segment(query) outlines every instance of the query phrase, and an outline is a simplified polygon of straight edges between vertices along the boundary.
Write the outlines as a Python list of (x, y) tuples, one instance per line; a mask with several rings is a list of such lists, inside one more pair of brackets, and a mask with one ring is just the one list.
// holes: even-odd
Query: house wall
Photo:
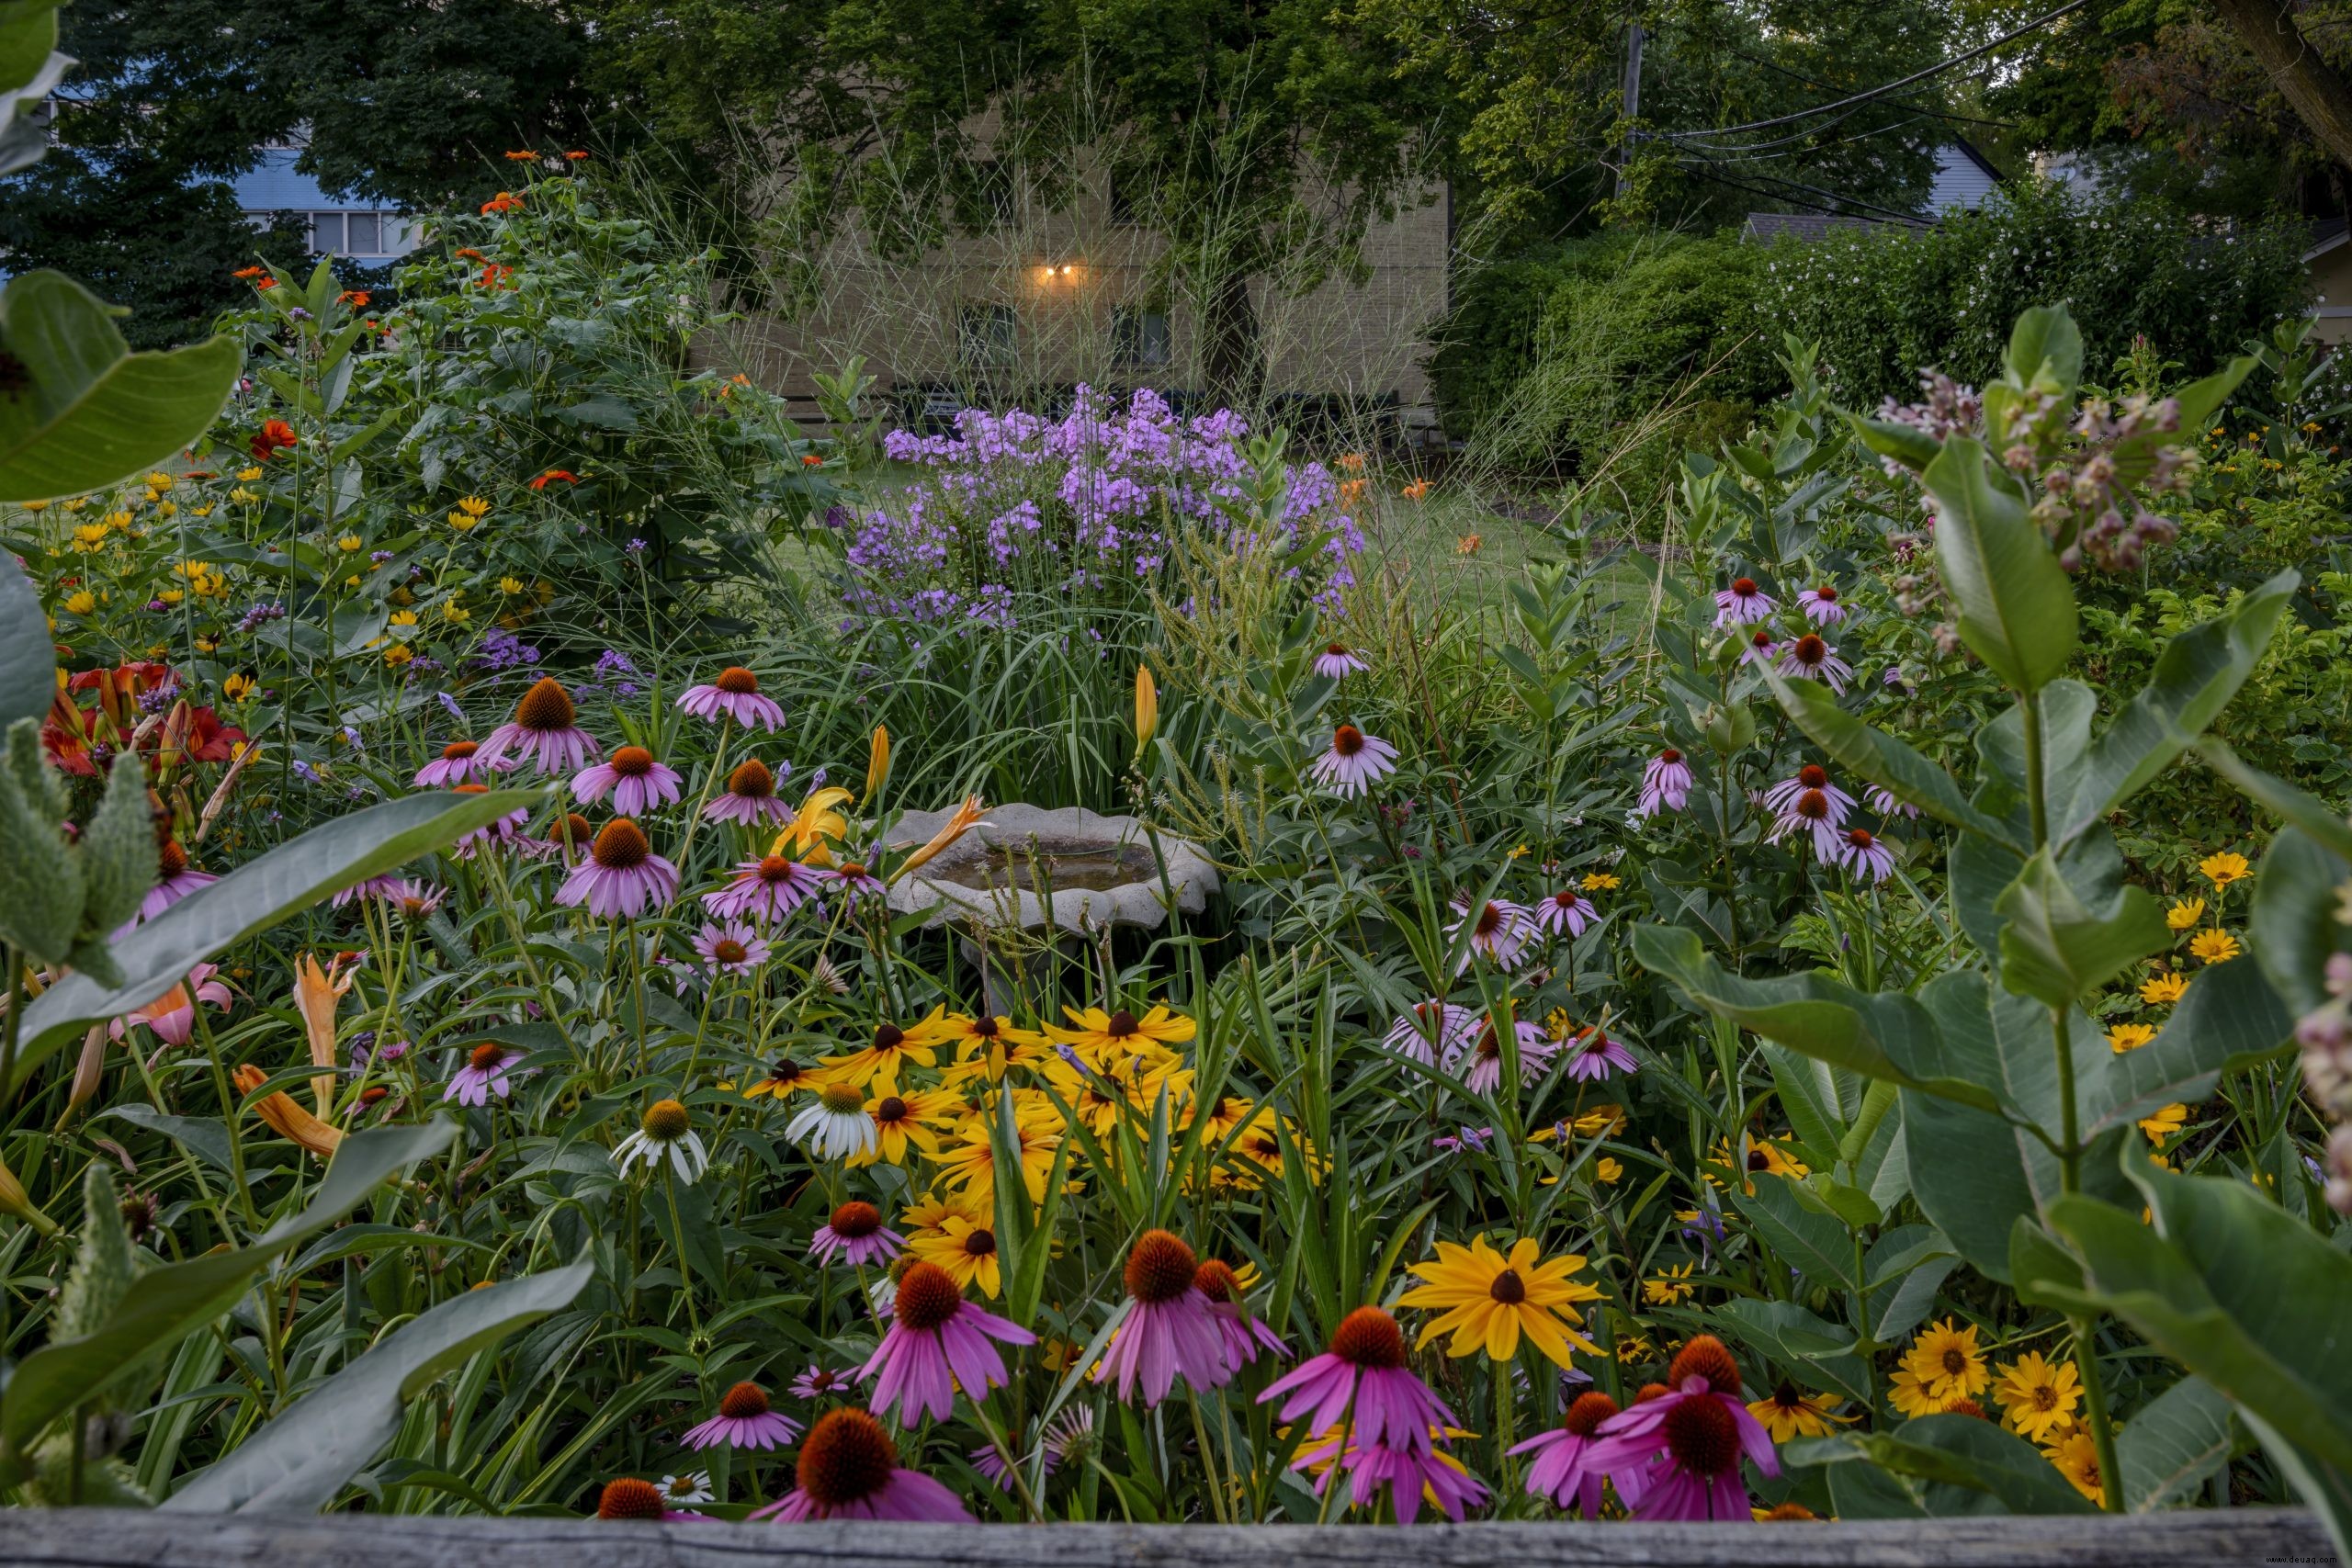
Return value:
[(2307, 264), (2314, 297), (2314, 312), (2318, 319), (2312, 335), (2313, 341), (2335, 345), (2352, 340), (2352, 243), (2340, 243), (2310, 258)]

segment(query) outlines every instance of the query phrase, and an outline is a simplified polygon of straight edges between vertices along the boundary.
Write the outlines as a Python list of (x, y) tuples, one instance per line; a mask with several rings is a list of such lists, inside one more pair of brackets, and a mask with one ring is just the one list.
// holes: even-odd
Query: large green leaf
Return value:
[(47, 147), (47, 128), (33, 119), (33, 111), (53, 90), (74, 61), (54, 51), (58, 37), (57, 0), (8, 0), (0, 6), (0, 176), (36, 163)]
[(2007, 989), (2059, 1008), (2068, 1007), (2165, 943), (2168, 931), (2157, 901), (2143, 888), (2127, 885), (2100, 898), (2098, 889), (2087, 889), (2095, 902), (2086, 902), (2045, 850), (2031, 858), (1995, 904), (1996, 912), (2007, 919), (1999, 935), (2001, 980)]
[(2289, 570), (2245, 595), (2224, 614), (2174, 637), (2160, 656), (2148, 682), (2098, 739), (2070, 802), (2052, 801), (2053, 838), (2063, 845), (2115, 809), (2197, 740), (2242, 686), (2262, 657), (2299, 581), (2298, 574)]
[[(2248, 939), (2254, 959), (2283, 998), (2283, 1004), (2300, 1014), (2312, 1010), (2328, 1001), (2324, 981), (2325, 961), (2336, 949), (2344, 930), (2337, 918), (2341, 886), (2352, 874), (2352, 863), (2297, 826), (2278, 833), (2263, 857), (2248, 919)], [(2211, 977), (2211, 970), (2190, 987), (2190, 997)], [(2235, 959), (2223, 968), (2237, 967)]]
[(2130, 1506), (2137, 1513), (2164, 1507), (2199, 1486), (2245, 1445), (2233, 1422), (2233, 1408), (2226, 1397), (2201, 1378), (2186, 1377), (2130, 1416), (2118, 1437), (2117, 1449)]
[(0, 733), (21, 717), (40, 719), (48, 712), (56, 689), (55, 650), (37, 591), (6, 552), (0, 552)]
[(2259, 966), (2243, 958), (2207, 967), (2197, 977), (2154, 1041), (2117, 1055), (2095, 1034), (2077, 1048), (2090, 1052), (2097, 1069), (2083, 1087), (2079, 1112), (2086, 1135), (2135, 1120), (2165, 1104), (2202, 1101), (2222, 1076), (2253, 1065), (2290, 1047), (2293, 1017)]
[[(1938, 1414), (1905, 1422), (1897, 1432), (1848, 1433), (1789, 1444), (1781, 1451), (1788, 1461), (1798, 1466), (1869, 1461), (1898, 1475), (1986, 1495), (2014, 1514), (2088, 1514), (2095, 1508), (2033, 1445), (1979, 1416)], [(1964, 1506), (1937, 1512), (1973, 1512), (1974, 1507)]]
[(208, 1253), (143, 1273), (97, 1331), (72, 1340), (50, 1343), (24, 1359), (0, 1395), (0, 1483), (4, 1484), (31, 1442), (61, 1415), (103, 1393), (184, 1337), (230, 1309), (255, 1275), (281, 1253), (326, 1229), (361, 1204), (387, 1177), (445, 1149), (457, 1134), (456, 1122), (439, 1117), (424, 1124), (368, 1129), (345, 1137), (307, 1208), (273, 1226), (249, 1247)]
[(1957, 783), (1940, 766), (1899, 739), (1861, 722), (1838, 705), (1838, 698), (1820, 682), (1787, 679), (1767, 668), (1765, 678), (1788, 716), (1834, 761), (1948, 825), (2014, 843), (2008, 826), (1970, 806)]
[(405, 1405), (446, 1372), (511, 1333), (568, 1304), (594, 1276), (594, 1263), (584, 1260), (565, 1268), (471, 1291), (432, 1309), (368, 1350), (243, 1441), (225, 1458), (173, 1495), (163, 1506), (175, 1511), (315, 1513), (328, 1505), (346, 1483), (398, 1434)]
[(1936, 547), (1945, 583), (1959, 609), (1957, 628), (1964, 643), (2013, 690), (2035, 693), (2059, 675), (2075, 651), (2078, 636), (2078, 612), (2066, 575), (2020, 499), (1981, 445), (1971, 438), (1953, 438), (1922, 473), (1922, 482), (1937, 508)]
[(41, 996), (26, 1012), (18, 1079), (86, 1029), (151, 1002), (181, 981), (195, 964), (345, 886), (396, 868), (512, 811), (537, 807), (544, 792), (509, 789), (476, 795), (434, 792), (401, 797), (330, 821), (275, 848), (175, 904), (112, 947), (127, 979), (110, 991), (82, 973), (72, 974)]
[(2352, 861), (2352, 822), (2320, 798), (2242, 761), (2225, 743), (2210, 736), (2199, 743), (2199, 750), (2209, 765), (2282, 820), (2313, 838), (2337, 855)]
[(2081, 379), (2085, 353), (2081, 333), (2064, 306), (2037, 306), (2023, 311), (2014, 324), (2005, 353), (2004, 367), (2008, 381), (2018, 388), (2064, 393), (2072, 389)]
[(2252, 1412), (2241, 1410), (2240, 1415), (2302, 1499), (2320, 1519), (2330, 1537), (2339, 1562), (2352, 1562), (2352, 1472), (2321, 1462), (2290, 1435), (2278, 1429)]
[(1710, 1311), (1736, 1325), (1738, 1343), (1761, 1349), (1803, 1381), (1821, 1381), (1860, 1403), (1870, 1399), (1870, 1371), (1854, 1348), (1857, 1339), (1851, 1330), (1831, 1323), (1796, 1303), (1736, 1298)]
[(168, 352), (130, 353), (107, 307), (74, 281), (54, 272), (38, 271), (15, 277), (0, 294), (0, 348), (20, 362), (30, 387), (0, 400), (0, 502), (71, 495), (100, 488), (175, 455), (205, 432), (226, 400), (243, 357), (238, 343), (228, 335)]
[(1825, 976), (1809, 974), (1754, 981), (1727, 974), (1705, 951), (1696, 933), (1678, 928), (1645, 925), (1634, 928), (1632, 942), (1637, 962), (1674, 982), (1701, 1008), (1804, 1055), (1869, 1077), (1919, 1086), (1991, 1110), (1997, 1104), (1991, 1092), (1968, 1077), (1947, 1076), (1934, 1022), (1914, 998), (1900, 993), (1861, 993)]
[(1854, 1244), (1847, 1227), (1835, 1217), (1800, 1203), (1788, 1179), (1760, 1173), (1751, 1179), (1753, 1193), (1733, 1192), (1732, 1201), (1779, 1263), (1802, 1272), (1813, 1284), (1856, 1289)]

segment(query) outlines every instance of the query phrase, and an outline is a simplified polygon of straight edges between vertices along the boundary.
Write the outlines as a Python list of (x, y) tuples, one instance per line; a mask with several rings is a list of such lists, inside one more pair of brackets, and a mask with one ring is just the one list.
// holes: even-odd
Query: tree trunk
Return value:
[(2214, 9), (2247, 48), (2275, 86), (2325, 150), (2339, 164), (2352, 168), (2352, 82), (2327, 62), (2301, 32), (2295, 18), (2296, 7), (2286, 0), (2211, 0)]
[(1202, 367), (1209, 395), (1223, 406), (1248, 408), (1256, 403), (1263, 373), (1258, 320), (1249, 289), (1249, 274), (1230, 267), (1210, 280), (1204, 296)]

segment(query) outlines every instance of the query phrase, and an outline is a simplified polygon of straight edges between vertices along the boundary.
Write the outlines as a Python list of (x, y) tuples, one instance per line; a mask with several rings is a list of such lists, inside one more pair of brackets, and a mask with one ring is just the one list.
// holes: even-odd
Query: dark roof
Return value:
[(1740, 233), (1746, 243), (1769, 244), (1785, 237), (1805, 243), (1818, 243), (1840, 232), (1859, 232), (1891, 227), (1919, 229), (1932, 226), (1924, 220), (1909, 221), (1815, 213), (1749, 212)]
[(2346, 243), (2348, 232), (2352, 232), (2352, 228), (2343, 217), (2312, 221), (2309, 226), (2307, 247), (2301, 258), (2307, 263)]

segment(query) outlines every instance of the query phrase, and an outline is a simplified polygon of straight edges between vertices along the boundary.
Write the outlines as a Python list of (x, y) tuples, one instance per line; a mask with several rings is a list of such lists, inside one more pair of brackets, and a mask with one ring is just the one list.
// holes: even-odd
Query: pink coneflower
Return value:
[(1345, 798), (1362, 795), (1368, 787), (1394, 772), (1396, 750), (1391, 744), (1347, 724), (1337, 727), (1329, 750), (1313, 762), (1308, 772), (1316, 782)]
[(1744, 665), (1767, 666), (1774, 660), (1780, 647), (1768, 628), (1759, 628), (1751, 635), (1747, 647), (1741, 653), (1739, 662)]
[(184, 1047), (192, 1041), (196, 1021), (196, 1004), (200, 1001), (224, 1010), (230, 1006), (233, 996), (226, 985), (212, 979), (218, 966), (200, 963), (193, 965), (187, 981), (176, 986), (158, 999), (113, 1020), (108, 1026), (109, 1036), (119, 1041), (132, 1025), (145, 1024), (163, 1043)]
[(1369, 663), (1342, 644), (1332, 642), (1314, 659), (1312, 667), (1316, 674), (1333, 680), (1339, 680), (1350, 674), (1369, 670)]
[(854, 1267), (888, 1264), (904, 1248), (904, 1236), (886, 1226), (876, 1206), (861, 1201), (849, 1201), (834, 1209), (826, 1224), (816, 1229), (808, 1251), (826, 1264), (837, 1262)]
[(747, 759), (729, 772), (725, 791), (704, 807), (703, 815), (707, 819), (733, 821), (753, 826), (763, 823), (780, 825), (789, 820), (792, 810), (775, 795), (775, 774), (758, 759)]
[(1457, 938), (1466, 925), (1470, 931), (1469, 941), (1462, 960), (1464, 968), (1473, 953), (1483, 954), (1499, 966), (1508, 967), (1513, 964), (1531, 937), (1531, 928), (1525, 909), (1505, 899), (1489, 899), (1477, 904), (1474, 909), (1465, 897), (1457, 897), (1453, 906), (1459, 918), (1443, 930), (1449, 943)]
[(370, 898), (388, 900), (404, 886), (403, 880), (395, 874), (388, 874), (368, 878), (338, 890), (331, 898), (331, 907), (339, 908), (362, 899)]
[(1784, 673), (1801, 678), (1822, 681), (1833, 693), (1842, 694), (1853, 672), (1851, 667), (1838, 656), (1836, 649), (1816, 634), (1806, 632), (1781, 649), (1778, 655), (1778, 667)]
[[(528, 820), (528, 810), (518, 808), (461, 836), (454, 848), (458, 858), (471, 860), (485, 850), (514, 842)], [(488, 793), (489, 785), (471, 782), (452, 786), (451, 793), (470, 795)]]
[(1418, 1453), (1351, 1438), (1341, 1451), (1341, 1435), (1335, 1431), (1325, 1440), (1307, 1449), (1294, 1461), (1293, 1469), (1305, 1469), (1337, 1460), (1315, 1485), (1318, 1496), (1341, 1472), (1348, 1476), (1351, 1505), (1360, 1507), (1372, 1504), (1385, 1486), (1399, 1525), (1412, 1523), (1426, 1495), (1456, 1523), (1463, 1521), (1468, 1507), (1483, 1503), (1488, 1495), (1484, 1485), (1433, 1444)]
[(682, 779), (676, 772), (656, 760), (650, 750), (639, 746), (622, 746), (613, 752), (609, 761), (582, 770), (571, 782), (572, 792), (582, 802), (595, 802), (611, 794), (615, 812), (632, 818), (679, 799)]
[(1566, 1044), (1566, 1076), (1574, 1080), (1590, 1082), (1603, 1081), (1617, 1072), (1635, 1070), (1636, 1062), (1623, 1043), (1606, 1035), (1598, 1025), (1592, 1025), (1574, 1035)]
[(1304, 1421), (1316, 1432), (1347, 1424), (1351, 1441), (1414, 1454), (1431, 1450), (1430, 1429), (1453, 1426), (1453, 1413), (1408, 1369), (1405, 1338), (1393, 1315), (1379, 1307), (1366, 1305), (1348, 1314), (1334, 1331), (1329, 1348), (1270, 1385), (1257, 1399), (1261, 1404), (1289, 1396), (1278, 1416), (1283, 1422)]
[(159, 852), (158, 882), (144, 894), (132, 925), (154, 918), (183, 898), (220, 879), (214, 874), (194, 869), (186, 850), (175, 838), (165, 840)]
[(1670, 1390), (1601, 1422), (1584, 1462), (1609, 1473), (1636, 1519), (1681, 1521), (1749, 1519), (1751, 1506), (1740, 1468), (1743, 1453), (1767, 1475), (1778, 1475), (1780, 1467), (1768, 1432), (1744, 1404), (1737, 1365), (1718, 1339), (1702, 1334), (1691, 1339), (1671, 1362), (1667, 1380)]
[(481, 1043), (469, 1051), (465, 1066), (455, 1073), (445, 1089), (444, 1100), (463, 1106), (486, 1107), (492, 1095), (503, 1100), (510, 1097), (512, 1088), (511, 1070), (528, 1055), (520, 1047), (492, 1043)]
[(1567, 1408), (1562, 1426), (1524, 1441), (1510, 1450), (1512, 1455), (1540, 1454), (1528, 1470), (1524, 1485), (1529, 1495), (1546, 1497), (1561, 1509), (1573, 1509), (1589, 1520), (1599, 1518), (1605, 1473), (1589, 1461), (1599, 1426), (1620, 1412), (1617, 1404), (1606, 1393), (1594, 1391), (1580, 1393)]
[[(1079, 1405), (1069, 1407), (1045, 1427), (1037, 1450), (1041, 1457), (1041, 1474), (1050, 1477), (1060, 1463), (1084, 1450), (1092, 1441), (1094, 1419), (1091, 1406)], [(1012, 1473), (992, 1444), (971, 1449), (967, 1455), (976, 1471), (1007, 1493), (1012, 1489)]]
[(794, 1523), (831, 1518), (978, 1523), (952, 1492), (932, 1477), (899, 1465), (897, 1448), (880, 1424), (865, 1410), (844, 1406), (819, 1417), (797, 1454), (795, 1488), (783, 1498), (753, 1511), (748, 1517)]
[(1286, 1358), (1290, 1353), (1285, 1343), (1270, 1326), (1249, 1312), (1244, 1291), (1233, 1268), (1220, 1260), (1212, 1258), (1200, 1261), (1194, 1276), (1193, 1285), (1206, 1300), (1222, 1338), (1226, 1361), (1235, 1371), (1252, 1363), (1261, 1352)]
[(562, 684), (552, 677), (541, 677), (519, 699), (513, 720), (493, 731), (474, 754), (477, 765), (490, 769), (506, 761), (510, 753), (534, 760), (541, 775), (576, 771), (600, 750), (599, 743), (578, 727), (576, 707)]
[(1828, 861), (1834, 853), (1834, 839), (1855, 805), (1852, 797), (1830, 783), (1824, 768), (1805, 763), (1792, 779), (1781, 781), (1763, 795), (1760, 805), (1775, 814), (1775, 821), (1767, 838), (1772, 842), (1802, 829), (1812, 836), (1821, 858)]
[[(1502, 1043), (1489, 1018), (1481, 1017), (1478, 1030), (1467, 1046), (1444, 1062), (1446, 1068), (1460, 1075), (1465, 1088), (1474, 1093), (1490, 1093), (1499, 1085), (1502, 1069)], [(1542, 1080), (1561, 1048), (1537, 1023), (1516, 1020), (1512, 1026), (1519, 1055), (1521, 1084), (1532, 1084)]]
[(1564, 888), (1535, 903), (1531, 917), (1540, 930), (1555, 936), (1565, 931), (1570, 937), (1581, 937), (1589, 922), (1598, 918), (1592, 903), (1574, 888)]
[(796, 1378), (790, 1391), (794, 1398), (808, 1401), (844, 1394), (854, 1389), (862, 1377), (862, 1371), (855, 1368), (834, 1370), (813, 1363)]
[(423, 920), (435, 912), (447, 898), (447, 890), (431, 883), (402, 879), (379, 896), (390, 910), (409, 920)]
[(1834, 585), (1823, 584), (1800, 592), (1794, 601), (1810, 623), (1816, 626), (1828, 626), (1839, 624), (1849, 613)]
[(1918, 807), (1897, 797), (1883, 786), (1872, 784), (1866, 788), (1864, 800), (1871, 809), (1885, 817), (1898, 816), (1917, 819), (1921, 814)]
[(1396, 1018), (1382, 1043), (1387, 1048), (1428, 1066), (1441, 1054), (1451, 1057), (1476, 1036), (1481, 1016), (1474, 1010), (1432, 999), (1419, 1003)]
[(1894, 870), (1894, 856), (1886, 844), (1867, 829), (1856, 827), (1846, 829), (1835, 840), (1835, 853), (1832, 862), (1857, 877), (1874, 883), (1883, 882)]
[(708, 1517), (693, 1511), (673, 1509), (662, 1487), (640, 1478), (622, 1477), (607, 1483), (602, 1487), (594, 1517), (602, 1520), (675, 1521), (703, 1519)]
[(817, 870), (784, 855), (769, 855), (761, 860), (740, 863), (728, 886), (704, 896), (705, 908), (712, 914), (726, 919), (745, 917), (766, 919), (782, 919), (809, 899), (825, 880)]
[(534, 858), (561, 857), (568, 864), (590, 852), (597, 830), (586, 817), (579, 813), (558, 812), (538, 838), (524, 840), (515, 846), (520, 852)]
[(479, 755), (480, 748), (473, 740), (458, 739), (447, 744), (438, 759), (424, 765), (414, 776), (414, 786), (420, 788), (443, 788), (471, 782), (476, 772), (486, 773), (512, 769), (514, 762), (485, 760)]
[(721, 671), (710, 683), (691, 687), (677, 699), (676, 707), (691, 715), (715, 721), (726, 716), (748, 728), (756, 724), (775, 732), (784, 725), (783, 708), (774, 700), (760, 694), (758, 678), (752, 671), (740, 667), (729, 667)]
[(731, 919), (723, 925), (707, 922), (691, 944), (696, 952), (716, 974), (745, 974), (765, 963), (772, 954), (771, 947), (750, 925)]
[(738, 1382), (722, 1395), (716, 1416), (688, 1430), (681, 1439), (684, 1447), (696, 1450), (725, 1444), (737, 1449), (767, 1450), (787, 1446), (801, 1433), (799, 1424), (772, 1408), (766, 1391), (752, 1382)]
[(588, 856), (572, 870), (556, 893), (556, 902), (564, 905), (585, 905), (591, 914), (605, 918), (635, 919), (650, 905), (664, 907), (676, 896), (679, 876), (673, 864), (652, 852), (644, 832), (628, 818), (614, 818), (598, 833)]
[(1035, 1335), (965, 1300), (951, 1275), (936, 1264), (918, 1260), (899, 1279), (892, 1310), (894, 1321), (863, 1371), (876, 1378), (871, 1405), (887, 1416), (896, 1404), (900, 1424), (911, 1427), (924, 1414), (941, 1419), (951, 1414), (956, 1386), (977, 1402), (992, 1387), (1006, 1386), (1007, 1373), (1002, 1359), (989, 1339), (1015, 1345), (1035, 1344)]
[(1741, 577), (1715, 594), (1718, 612), (1714, 624), (1719, 627), (1758, 622), (1770, 616), (1777, 607), (1775, 601), (1763, 592), (1752, 579)]
[(875, 875), (866, 862), (844, 861), (820, 874), (828, 883), (851, 898), (887, 895), (887, 886)]
[(1092, 1377), (1098, 1382), (1115, 1380), (1121, 1400), (1131, 1399), (1140, 1384), (1147, 1408), (1157, 1404), (1169, 1394), (1178, 1375), (1195, 1390), (1205, 1391), (1228, 1382), (1234, 1371), (1226, 1359), (1224, 1338), (1206, 1297), (1193, 1283), (1200, 1265), (1192, 1248), (1173, 1234), (1154, 1228), (1143, 1233), (1131, 1249), (1123, 1275), (1130, 1304)]
[(1645, 765), (1636, 815), (1646, 818), (1662, 811), (1683, 810), (1693, 784), (1692, 772), (1678, 749), (1665, 748)]

